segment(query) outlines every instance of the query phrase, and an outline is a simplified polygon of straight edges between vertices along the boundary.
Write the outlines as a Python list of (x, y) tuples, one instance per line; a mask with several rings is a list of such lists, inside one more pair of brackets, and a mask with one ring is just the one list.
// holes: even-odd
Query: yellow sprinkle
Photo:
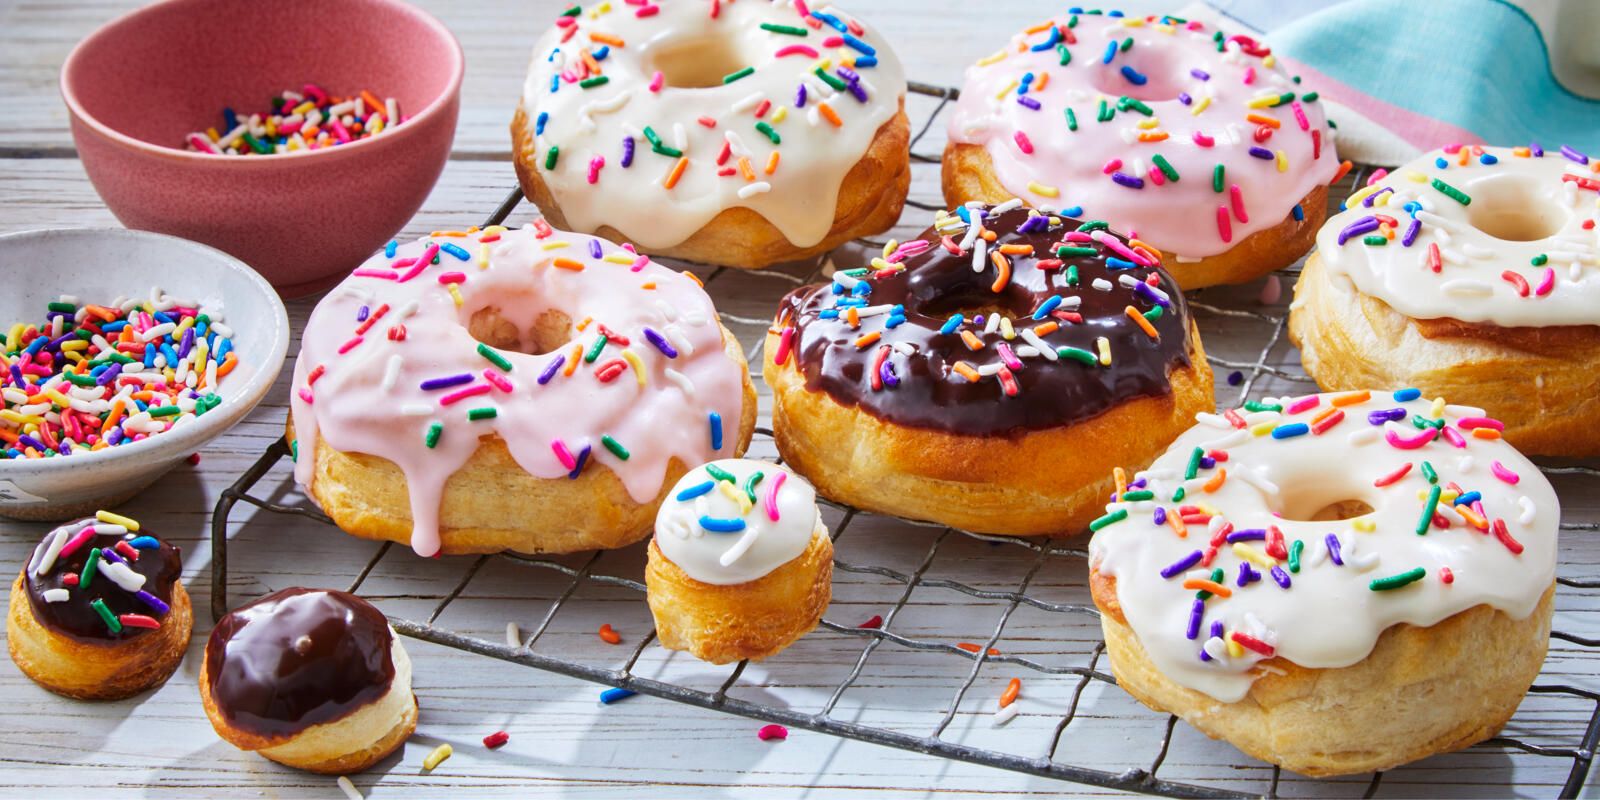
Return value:
[(548, 251), (563, 248), (569, 246), (569, 242), (559, 240), (546, 243), (542, 246), (542, 249)]
[(623, 356), (632, 368), (636, 378), (637, 384), (640, 388), (646, 386), (646, 375), (643, 363), (639, 356), (633, 350), (625, 350)]
[(1192, 115), (1197, 116), (1209, 107), (1211, 103), (1211, 97), (1203, 97), (1194, 107), (1191, 112)]
[(1430, 417), (1436, 419), (1443, 417), (1446, 404), (1444, 398), (1440, 397), (1432, 401)]
[(1276, 64), (1276, 57), (1274, 54), (1270, 54), (1263, 58), (1263, 65), (1269, 69), (1274, 68)]
[(898, 246), (897, 240), (891, 238), (891, 239), (887, 241), (882, 250), (882, 255), (885, 259), (893, 253)]
[(7, 409), (5, 410), (0, 410), (0, 420), (4, 420), (18, 425), (39, 424), (43, 422), (43, 418), (33, 415), (25, 415), (12, 410)]
[(1249, 429), (1252, 435), (1258, 437), (1267, 435), (1276, 427), (1278, 423), (1274, 421), (1266, 421), (1253, 426)]
[(451, 745), (447, 743), (440, 745), (431, 752), (423, 761), (423, 768), (427, 771), (431, 771), (453, 754), (453, 749)]
[(1112, 358), (1109, 344), (1109, 340), (1105, 337), (1098, 337), (1096, 341), (1097, 349), (1099, 357), (1099, 363), (1103, 366), (1109, 366), (1112, 362)]
[(1137, 127), (1147, 130), (1155, 128), (1159, 124), (1159, 120), (1154, 117), (1137, 122)]
[(447, 286), (453, 299), (454, 303), (458, 308), (463, 306), (464, 300), (458, 289), (457, 284), (452, 283)]
[(1407, 179), (1417, 183), (1427, 183), (1430, 179), (1425, 173), (1415, 170), (1408, 170), (1403, 174)]
[(1285, 151), (1281, 149), (1276, 151), (1276, 160), (1277, 170), (1280, 172), (1286, 172), (1288, 169), (1288, 160)]
[(1380, 185), (1374, 184), (1362, 188), (1351, 195), (1346, 202), (1347, 207), (1353, 207), (1367, 196), (1382, 188)]
[(605, 256), (603, 260), (609, 263), (624, 265), (631, 265), (636, 259), (619, 253), (614, 253)]
[(477, 263), (480, 270), (486, 270), (489, 265), (489, 253), (490, 255), (489, 245), (483, 243), (480, 247)]
[(1228, 653), (1231, 658), (1242, 658), (1245, 653), (1244, 648), (1230, 637), (1225, 639), (1227, 647)]
[(775, 125), (781, 123), (786, 119), (788, 112), (787, 106), (782, 106), (772, 113), (771, 123)]
[(1125, 17), (1123, 21), (1123, 25), (1130, 28), (1143, 27), (1144, 23), (1144, 19), (1135, 17)]
[(70, 406), (70, 399), (55, 389), (46, 389), (43, 394), (61, 407), (66, 408)]
[(96, 519), (101, 522), (111, 525), (117, 525), (122, 526), (133, 532), (139, 532), (141, 525), (135, 520), (109, 511), (101, 510), (96, 512)]
[(1008, 53), (1003, 49), (989, 56), (979, 59), (976, 63), (977, 66), (985, 66), (996, 63), (1008, 57)]
[(1154, 26), (1154, 29), (1166, 34), (1173, 34), (1177, 32), (1175, 26), (1168, 24), (1161, 24)]
[(824, 59), (818, 63), (818, 67), (825, 71), (831, 70), (832, 64), (832, 59)]
[(995, 99), (999, 100), (1003, 99), (1019, 86), (1019, 80), (1013, 79), (999, 92), (995, 94)]
[(1265, 569), (1270, 569), (1277, 565), (1277, 561), (1264, 553), (1241, 542), (1234, 542), (1231, 547), (1234, 554)]
[(1370, 519), (1356, 519), (1351, 521), (1351, 527), (1355, 530), (1361, 532), (1373, 532), (1377, 529), (1375, 523)]
[(734, 485), (725, 481), (718, 481), (717, 486), (722, 493), (736, 503), (740, 509), (740, 516), (742, 516), (750, 511), (752, 504), (747, 495), (735, 488)]
[(182, 319), (174, 330), (172, 335), (174, 339), (181, 339), (184, 332), (193, 326), (195, 318), (186, 316)]
[(1268, 95), (1253, 99), (1247, 103), (1247, 108), (1256, 109), (1271, 107), (1277, 103), (1278, 95)]
[(308, 100), (293, 109), (293, 114), (304, 114), (316, 108), (315, 102)]
[(89, 346), (90, 342), (82, 339), (77, 339), (64, 342), (58, 347), (63, 351), (71, 351), (84, 350)]
[(999, 327), (1003, 337), (1007, 340), (1015, 339), (1016, 335), (1012, 322), (1010, 318), (1002, 316)]
[(874, 257), (870, 262), (872, 267), (876, 270), (892, 269), (894, 266), (880, 257)]
[(1035, 181), (1028, 182), (1028, 190), (1033, 193), (1045, 197), (1054, 198), (1059, 197), (1060, 193), (1058, 187), (1043, 185)]

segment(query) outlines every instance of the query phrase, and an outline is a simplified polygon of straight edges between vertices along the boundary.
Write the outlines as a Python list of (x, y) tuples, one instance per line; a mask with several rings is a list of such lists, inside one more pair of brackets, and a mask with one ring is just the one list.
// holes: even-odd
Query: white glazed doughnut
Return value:
[[(1274, 655), (1306, 668), (1345, 667), (1366, 657), (1380, 633), (1398, 623), (1427, 626), (1483, 603), (1521, 619), (1531, 613), (1553, 581), (1559, 504), (1552, 487), (1532, 463), (1496, 435), (1498, 423), (1474, 409), (1421, 399), (1413, 389), (1394, 393), (1323, 394), (1250, 405), (1222, 416), (1206, 414), (1140, 477), (1146, 481), (1109, 506), (1090, 545), (1091, 562), (1099, 573), (1117, 578), (1117, 600), (1151, 658), (1172, 680), (1226, 702), (1239, 701), (1260, 674), (1255, 665)], [(1219, 568), (1232, 595), (1198, 602), (1191, 580), (1207, 579)], [(1373, 510), (1344, 521), (1317, 521), (1316, 512), (1345, 501), (1361, 501)], [(1379, 590), (1383, 583), (1420, 570), (1423, 577), (1393, 590)], [(1255, 638), (1266, 651), (1228, 645), (1238, 633)], [(1242, 587), (1238, 578), (1247, 569), (1255, 578)]]
[(805, 553), (817, 529), (818, 514), (815, 492), (808, 482), (774, 463), (744, 459), (724, 459), (695, 468), (681, 477), (657, 513), (655, 542), (662, 554), (691, 578), (706, 584), (724, 585), (741, 584), (761, 578)]
[[(593, 236), (556, 231), (540, 219), (522, 228), (435, 235), (379, 253), (319, 303), (306, 326), (291, 397), (297, 480), (352, 534), (409, 541), (420, 555), (433, 555), (441, 546), (441, 510), (447, 482), (464, 493), (461, 506), (507, 509), (482, 525), (503, 533), (450, 552), (510, 549), (539, 552), (621, 545), (647, 534), (657, 498), (678, 471), (717, 455), (741, 453), (753, 421), (754, 398), (743, 359), (697, 279)], [(318, 458), (359, 453), (393, 462), (405, 479), (400, 507), (385, 512), (387, 526), (363, 523), (382, 487), (357, 486), (345, 518), (331, 504)], [(482, 451), (484, 442), (502, 442), (515, 466), (542, 483), (532, 486), (506, 485), (504, 468), (482, 476), (481, 492), (450, 480)], [(595, 472), (614, 474), (623, 488), (565, 512), (535, 492), (566, 492), (566, 478), (589, 480)], [(623, 506), (643, 506), (637, 531), (614, 531)], [(557, 530), (591, 524), (590, 536), (552, 542)], [(584, 520), (542, 518), (583, 513)]]
[[(809, 9), (805, 2), (708, 2), (605, 4), (566, 14), (537, 42), (514, 129), (524, 187), (558, 225), (633, 242), (646, 252), (738, 266), (764, 266), (741, 261), (736, 253), (675, 250), (729, 209), (746, 209), (767, 220), (798, 253), (839, 237), (879, 232), (893, 223), (906, 193), (903, 184), (890, 204), (864, 203), (846, 227), (869, 215), (876, 230), (836, 230), (836, 202), (843, 214), (855, 206), (841, 199), (841, 186), (891, 120), (905, 128), (901, 107), (907, 86), (901, 64), (881, 36), (832, 6)], [(905, 144), (900, 140), (891, 165), (856, 190), (874, 197), (904, 182)]]

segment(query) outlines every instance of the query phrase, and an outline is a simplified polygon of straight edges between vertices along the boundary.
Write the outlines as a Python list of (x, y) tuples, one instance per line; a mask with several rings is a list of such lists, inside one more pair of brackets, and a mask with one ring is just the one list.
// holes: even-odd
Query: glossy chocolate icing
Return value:
[[(1073, 247), (1094, 249), (1093, 255), (1056, 256), (1057, 248), (1084, 222), (1057, 216), (1058, 223), (1028, 222), (1036, 212), (1016, 207), (984, 222), (998, 237), (990, 246), (1031, 245), (1035, 255), (1010, 255), (1011, 279), (996, 293), (997, 266), (985, 259), (982, 271), (974, 271), (971, 251), (952, 253), (933, 227), (918, 237), (932, 244), (925, 252), (904, 258), (905, 270), (866, 278), (868, 305), (902, 305), (905, 322), (887, 329), (890, 313), (862, 319), (859, 329), (851, 329), (843, 314), (831, 320), (822, 315), (844, 296), (837, 284), (803, 287), (784, 298), (777, 324), (797, 327), (794, 349), (809, 390), (827, 392), (836, 402), (861, 409), (889, 423), (968, 435), (1000, 436), (1076, 424), (1132, 399), (1170, 396), (1169, 370), (1190, 364), (1189, 314), (1177, 284), (1160, 266), (1111, 269), (1106, 258), (1120, 258), (1098, 240), (1068, 242)], [(1107, 338), (1112, 358), (1110, 366), (1036, 356), (1022, 359), (1023, 368), (1011, 370), (1019, 391), (1007, 397), (995, 375), (973, 382), (952, 370), (958, 360), (976, 368), (1001, 361), (999, 343), (1015, 350), (1028, 344), (1022, 337), (1006, 340), (1001, 330), (985, 334), (973, 317), (999, 310), (1018, 328), (1033, 328), (1054, 317), (1061, 328), (1042, 337), (1052, 348), (1073, 347), (1097, 354), (1097, 337)], [(1152, 273), (1169, 301), (1153, 324), (1161, 336), (1153, 340), (1124, 310), (1130, 305), (1142, 313), (1157, 305), (1151, 295), (1120, 284), (1121, 274), (1143, 280)], [(874, 391), (871, 372), (881, 343), (913, 351), (891, 358), (899, 382)], [(1031, 315), (1052, 295), (1081, 298), (1079, 323), (1054, 314), (1037, 321)], [(954, 313), (963, 313), (967, 321), (949, 335), (939, 331)], [(974, 352), (964, 341), (960, 331), (968, 331), (985, 345)], [(864, 347), (855, 345), (860, 337), (881, 330), (881, 340)], [(964, 226), (950, 234), (952, 249), (963, 239)], [(1041, 258), (1060, 260), (1060, 267), (1040, 269)], [(1111, 282), (1109, 292), (1092, 288), (1097, 278)], [(1078, 284), (1068, 285), (1068, 267), (1077, 267)]]
[[(69, 537), (94, 519), (71, 523), (48, 534), (35, 549), (24, 572), (25, 589), (35, 618), (47, 629), (82, 641), (101, 643), (120, 641), (152, 632), (153, 628), (125, 625), (115, 634), (92, 604), (99, 599), (113, 615), (138, 614), (164, 623), (168, 613), (159, 606), (171, 606), (174, 586), (180, 578), (182, 566), (180, 549), (163, 542), (152, 548), (128, 548), (118, 553), (114, 546), (121, 540), (154, 539), (149, 534), (97, 533), (66, 556), (56, 558), (49, 570), (36, 575), (52, 539), (63, 529)], [(111, 550), (115, 555), (101, 560), (122, 559), (134, 573), (145, 577), (141, 590), (160, 602), (158, 606), (123, 588), (97, 569), (86, 589), (81, 582), (85, 564), (96, 549)], [(70, 594), (67, 600), (51, 603), (44, 598), (45, 592), (63, 588)], [(136, 559), (125, 555), (128, 549), (138, 554)]]
[(205, 666), (212, 700), (230, 725), (266, 737), (286, 737), (318, 724), (334, 721), (383, 696), (396, 674), (391, 654), (392, 634), (384, 615), (361, 598), (339, 591), (291, 587), (271, 594), (227, 614), (215, 627), (206, 646)]

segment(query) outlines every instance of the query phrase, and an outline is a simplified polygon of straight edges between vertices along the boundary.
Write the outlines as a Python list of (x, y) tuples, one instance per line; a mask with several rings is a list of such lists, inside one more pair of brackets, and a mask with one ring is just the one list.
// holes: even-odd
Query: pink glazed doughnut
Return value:
[(417, 553), (562, 552), (623, 546), (648, 536), (664, 493), (694, 464), (743, 454), (753, 430), (756, 398), (742, 350), (722, 325), (698, 279), (594, 236), (555, 231), (541, 219), (514, 231), (498, 226), (466, 232), (439, 232), (404, 246), (393, 243), (354, 272), (318, 304), (307, 324), (294, 376), (289, 431), (297, 481), (343, 530), (359, 537), (409, 543)]
[(1184, 289), (1245, 281), (1289, 265), (1309, 250), (1326, 212), (1326, 186), (1342, 174), (1322, 104), (1280, 65), (1267, 47), (1245, 36), (1228, 37), (1199, 23), (1164, 17), (1123, 17), (1120, 12), (1084, 13), (1074, 9), (1015, 35), (1005, 47), (970, 67), (949, 127), (943, 162), (943, 194), (952, 206), (974, 201), (997, 203), (1016, 197), (1035, 207), (1097, 220), (1174, 256), (1164, 263)]

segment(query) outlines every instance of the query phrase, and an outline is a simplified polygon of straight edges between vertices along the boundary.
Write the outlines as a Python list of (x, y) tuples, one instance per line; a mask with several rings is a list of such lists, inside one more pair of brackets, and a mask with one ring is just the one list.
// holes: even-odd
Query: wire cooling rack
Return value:
[[(823, 500), (837, 549), (836, 574), (865, 579), (873, 594), (846, 607), (838, 597), (818, 630), (795, 647), (826, 638), (833, 675), (806, 681), (814, 689), (804, 701), (782, 702), (772, 692), (751, 692), (749, 663), (734, 664), (718, 681), (675, 680), (646, 669), (671, 654), (652, 646), (655, 634), (642, 635), (616, 664), (581, 657), (558, 632), (560, 618), (586, 603), (623, 601), (643, 609), (645, 585), (599, 567), (603, 553), (548, 557), (502, 554), (450, 560), (463, 566), (456, 580), (433, 580), (421, 594), (432, 610), (420, 620), (390, 612), (390, 621), (399, 633), (447, 647), (708, 709), (895, 748), (1097, 787), (1182, 797), (1278, 797), (1284, 777), (1278, 768), (1254, 762), (1226, 746), (1201, 739), (1175, 717), (1145, 710), (1117, 691), (1105, 661), (1097, 612), (1087, 594), (1084, 542), (981, 535), (914, 521), (887, 518)], [(1407, 767), (1388, 773), (1390, 785), (1428, 792), (1511, 794), (1516, 770), (1534, 770), (1559, 797), (1576, 797), (1588, 779), (1600, 730), (1600, 693), (1580, 686), (1600, 672), (1600, 640), (1556, 629), (1550, 659), (1508, 732), (1476, 747), (1509, 761), (1470, 771), (1470, 778), (1450, 777), (1460, 769)], [(1267, 289), (1231, 287), (1191, 293), (1191, 303), (1217, 375), (1218, 405), (1237, 405), (1251, 395), (1315, 391), (1286, 338), (1286, 287), (1298, 274), (1299, 264), (1270, 278)], [(550, 605), (516, 645), (487, 637), (505, 618), (440, 621), (477, 578), (496, 563), (533, 569), (549, 581)], [(941, 695), (923, 694), (918, 714), (887, 722), (867, 721), (849, 697), (871, 679), (871, 658), (883, 648), (902, 648), (935, 658), (954, 683)], [(227, 610), (228, 524), (238, 503), (333, 525), (329, 518), (284, 486), (256, 487), (290, 451), (279, 439), (219, 498), (213, 518), (213, 616)], [(728, 314), (730, 297), (780, 283), (796, 285), (820, 280), (832, 266), (828, 258), (804, 268), (757, 273), (694, 266), (757, 370), (767, 319)], [(1061, 705), (1027, 714), (1033, 724), (990, 729), (980, 722), (994, 711), (992, 685), (999, 671), (1028, 677), (1030, 687), (1057, 680)], [(936, 614), (930, 623), (913, 619), (926, 592), (939, 592), (944, 607), (981, 605), (999, 611), (992, 627), (966, 629), (971, 641), (953, 641)], [(939, 156), (917, 152), (957, 90), (912, 82), (913, 99), (932, 108), (911, 142), (913, 170), (938, 170)], [(1595, 566), (1568, 563), (1564, 547), (1556, 603), (1591, 611), (1600, 606)], [(1121, 763), (1077, 763), (1072, 735), (1101, 736), (1106, 725), (1133, 741)], [(1544, 466), (1566, 502), (1600, 490), (1600, 471), (1585, 465)], [(1160, 773), (1177, 739), (1187, 747), (1209, 747), (1224, 763), (1171, 778)], [(894, 563), (865, 563), (848, 558), (852, 538), (891, 536), (908, 543)], [(982, 558), (1014, 562), (1015, 572), (1003, 580), (974, 580), (970, 553), (973, 540), (993, 545)], [(348, 586), (357, 593), (401, 558), (384, 560), (393, 545), (384, 542)], [(1372, 797), (1384, 786), (1384, 772), (1358, 782), (1295, 784)], [(1021, 641), (1012, 622), (1020, 614), (1043, 615), (1042, 629), (1053, 634)], [(881, 623), (873, 627), (834, 616), (856, 605), (880, 609)], [(523, 201), (514, 190), (484, 224), (500, 224)], [(1564, 536), (1600, 530), (1591, 509), (1586, 521), (1563, 520)], [(758, 427), (751, 454), (775, 455), (769, 428)], [(1358, 167), (1329, 196), (1345, 198), (1367, 173)], [(761, 292), (766, 308), (776, 308), (779, 292)], [(912, 213), (902, 225), (919, 230), (926, 220)], [(800, 672), (827, 673), (821, 664), (801, 663)], [(882, 249), (883, 241), (861, 240), (862, 251)], [(910, 200), (912, 209), (933, 210), (943, 206)], [(761, 425), (771, 424), (764, 397)], [(842, 264), (860, 261), (835, 253)]]

